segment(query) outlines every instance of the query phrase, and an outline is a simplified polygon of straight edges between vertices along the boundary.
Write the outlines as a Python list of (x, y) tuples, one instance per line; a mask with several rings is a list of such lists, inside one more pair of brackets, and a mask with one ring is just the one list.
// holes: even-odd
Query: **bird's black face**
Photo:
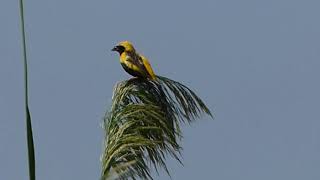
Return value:
[(124, 47), (120, 45), (116, 46), (111, 50), (113, 51), (117, 51), (119, 54), (120, 55), (125, 51), (125, 47)]

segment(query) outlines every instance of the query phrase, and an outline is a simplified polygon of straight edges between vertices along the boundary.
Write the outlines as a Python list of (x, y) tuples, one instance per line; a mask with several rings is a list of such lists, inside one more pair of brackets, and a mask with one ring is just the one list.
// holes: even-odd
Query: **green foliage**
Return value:
[(121, 82), (116, 85), (113, 96), (111, 110), (105, 115), (104, 125), (106, 136), (104, 151), (102, 158), (102, 179), (109, 179), (113, 178), (122, 179), (134, 179), (138, 178), (147, 179), (151, 179), (149, 163), (157, 170), (160, 166), (169, 174), (165, 161), (167, 155), (170, 155), (180, 162), (180, 154), (181, 148), (178, 141), (182, 136), (179, 124), (182, 122), (191, 122), (203, 113), (208, 114), (212, 116), (209, 110), (199, 97), (187, 87), (180, 83), (164, 77), (158, 76), (156, 81), (136, 78)]

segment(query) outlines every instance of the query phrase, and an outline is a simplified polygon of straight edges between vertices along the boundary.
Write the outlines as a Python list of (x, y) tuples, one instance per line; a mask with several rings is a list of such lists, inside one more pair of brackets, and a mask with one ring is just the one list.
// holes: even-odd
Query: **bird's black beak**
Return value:
[(118, 51), (119, 50), (118, 46), (116, 46), (112, 48), (111, 51)]

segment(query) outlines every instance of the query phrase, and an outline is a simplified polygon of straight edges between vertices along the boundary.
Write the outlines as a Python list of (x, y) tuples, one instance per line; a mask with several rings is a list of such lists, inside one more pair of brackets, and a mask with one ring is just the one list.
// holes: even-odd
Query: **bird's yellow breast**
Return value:
[(135, 71), (139, 73), (140, 74), (144, 74), (141, 69), (141, 68), (138, 67), (134, 61), (133, 57), (132, 57), (127, 53), (125, 52), (121, 54), (120, 59), (120, 63), (133, 71)]
[(134, 76), (141, 76), (146, 78), (150, 78), (154, 80), (156, 79), (156, 75), (154, 73), (150, 64), (147, 59), (147, 58), (134, 52), (128, 52), (124, 51), (126, 52), (121, 53), (120, 58), (120, 62), (121, 64), (128, 73)]

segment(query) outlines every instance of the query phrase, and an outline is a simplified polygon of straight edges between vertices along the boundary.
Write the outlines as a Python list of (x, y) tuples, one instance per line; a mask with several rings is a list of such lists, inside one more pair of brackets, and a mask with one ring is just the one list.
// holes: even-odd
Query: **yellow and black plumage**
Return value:
[(125, 71), (131, 75), (135, 77), (144, 78), (146, 78), (154, 80), (156, 79), (156, 76), (147, 58), (140, 54), (136, 52), (136, 51), (132, 44), (128, 41), (122, 41), (112, 49), (112, 51), (116, 51), (119, 53), (120, 57), (120, 62)]

